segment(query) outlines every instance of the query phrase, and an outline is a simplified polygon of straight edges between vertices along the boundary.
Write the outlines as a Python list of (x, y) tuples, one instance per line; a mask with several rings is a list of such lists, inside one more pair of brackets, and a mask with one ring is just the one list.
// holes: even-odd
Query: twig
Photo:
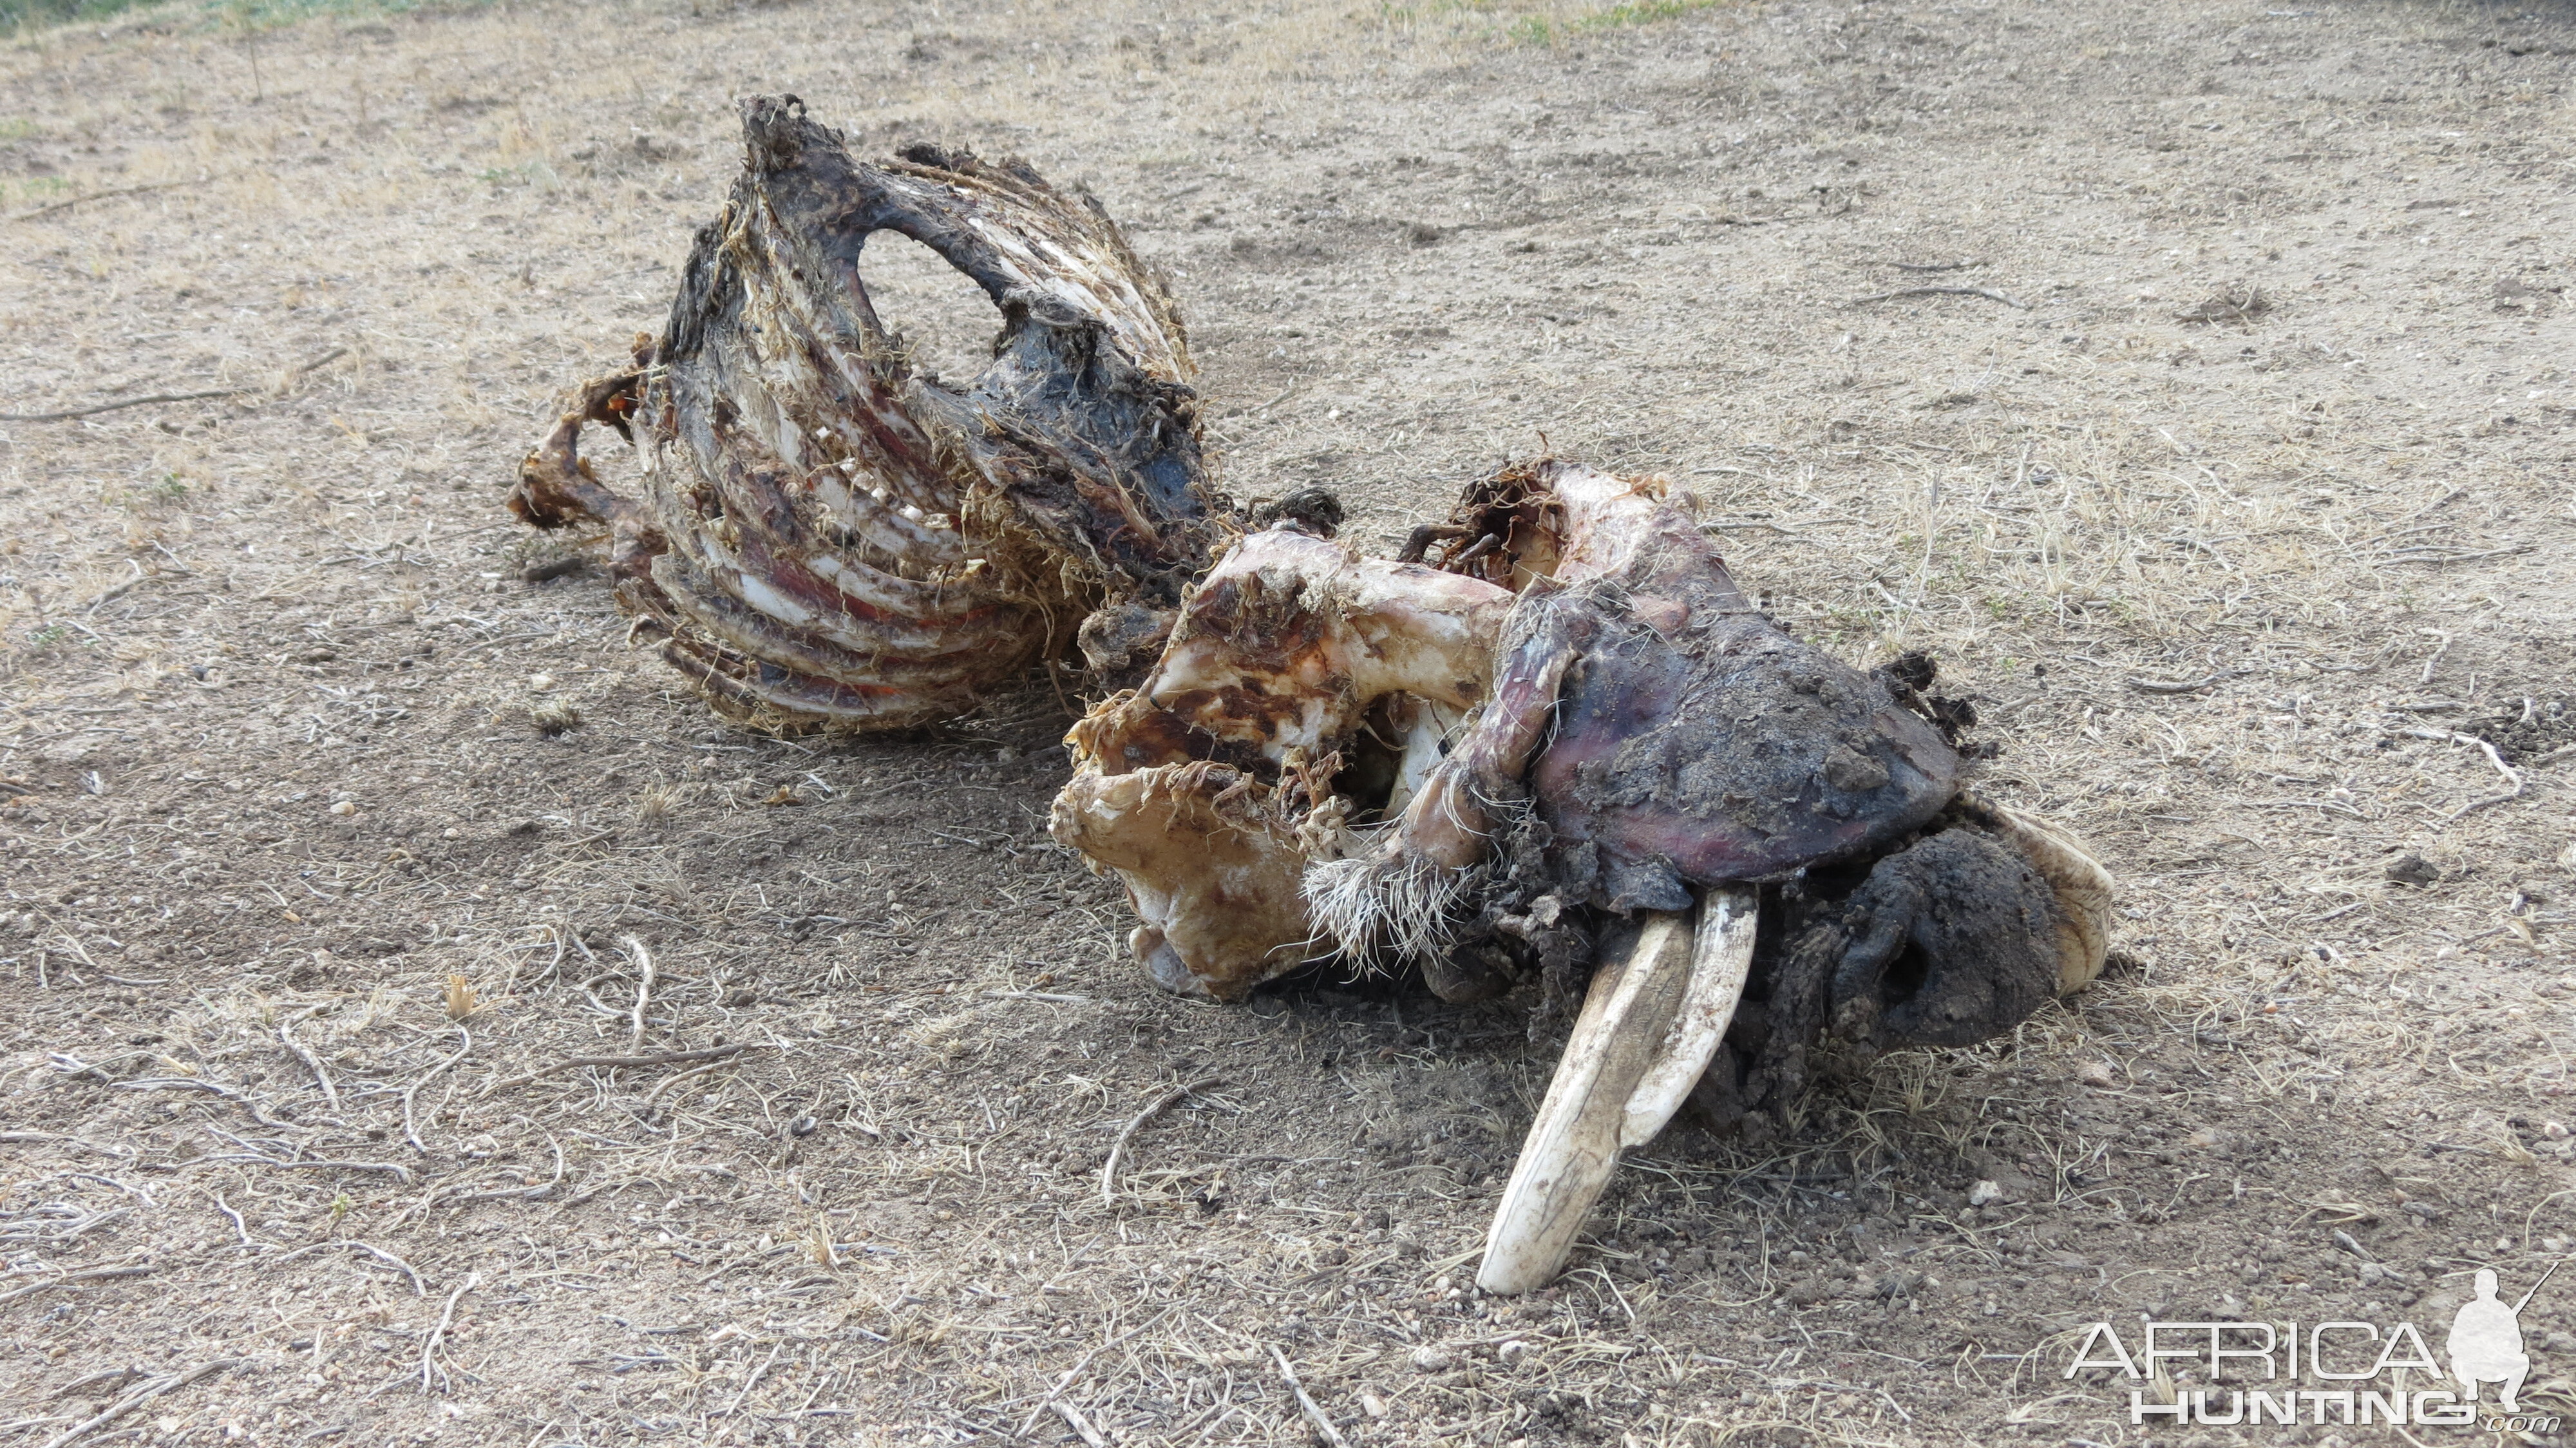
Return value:
[(63, 1448), (96, 1430), (108, 1426), (149, 1402), (170, 1392), (239, 1365), (246, 1359), (235, 1358), (214, 1360), (182, 1371), (155, 1378), (129, 1391), (101, 1412), (63, 1432), (47, 1442), (43, 1448)]
[(458, 1052), (437, 1064), (404, 1092), (402, 1103), (406, 1141), (425, 1156), (426, 1149), (417, 1132), (414, 1123), (414, 1100), (419, 1090), (429, 1082), (462, 1060), (472, 1046), (470, 1034), (462, 1024), (456, 1026), (464, 1040)]
[(2248, 671), (2241, 669), (2228, 669), (2214, 672), (2195, 680), (2173, 681), (2138, 678), (2131, 678), (2126, 681), (2129, 687), (2140, 692), (2160, 694), (2179, 694), (2197, 692), (2211, 687), (2224, 680), (2242, 675)]
[(431, 1393), (433, 1373), (442, 1379), (447, 1375), (436, 1367), (433, 1358), (451, 1324), (457, 1303), (462, 1296), (479, 1284), (480, 1272), (469, 1272), (467, 1278), (446, 1299), (440, 1319), (424, 1341), (420, 1359), (421, 1387), (424, 1394)]
[(715, 1061), (663, 1079), (649, 1092), (640, 1109), (640, 1114), (649, 1120), (655, 1111), (656, 1104), (662, 1095), (673, 1086), (725, 1068), (730, 1061)]
[(2029, 305), (1997, 290), (1977, 287), (1945, 286), (1922, 286), (1901, 289), (1854, 299), (1844, 305), (1858, 306), (1891, 300), (1923, 296), (1948, 295), (1976, 296), (2004, 303), (2017, 309), (2028, 310)]
[(280, 1041), (315, 1075), (331, 1109), (335, 1114), (342, 1110), (336, 1088), (319, 1059), (292, 1036), (292, 1021), (280, 1022), (278, 1030)]
[[(155, 404), (235, 397), (255, 394), (266, 389), (257, 387), (236, 387), (172, 394), (157, 394), (53, 412), (30, 414), (0, 413), (0, 422), (46, 422), (76, 419), (128, 408)], [(347, 354), (347, 348), (336, 348), (291, 370), (289, 377), (300, 377)]]
[(982, 992), (984, 998), (999, 1000), (1027, 1000), (1063, 1004), (1089, 1004), (1089, 997), (1076, 994), (1023, 990), (1011, 990), (993, 989)]
[(8, 218), (12, 222), (26, 221), (91, 202), (206, 184), (233, 174), (228, 172), (187, 179), (112, 189), (57, 201), (22, 212)]
[(2452, 646), (2452, 636), (2447, 632), (2426, 629), (2421, 631), (2437, 638), (2437, 645), (2425, 659), (2419, 681), (2419, 686), (2428, 687), (2432, 684), (2438, 665)]
[(243, 1094), (213, 1082), (191, 1077), (145, 1078), (113, 1082), (114, 1086), (124, 1089), (195, 1089), (217, 1095), (242, 1107), (258, 1124), (274, 1128), (285, 1129), (290, 1127), (290, 1123), (275, 1120), (266, 1115)]
[(154, 1270), (150, 1264), (133, 1264), (122, 1266), (94, 1268), (62, 1274), (41, 1282), (0, 1294), (0, 1305), (62, 1286), (91, 1281), (125, 1278), (146, 1275)]
[(171, 394), (155, 394), (82, 408), (35, 414), (0, 414), (0, 422), (47, 422), (77, 419), (138, 406), (237, 397), (260, 391), (254, 388), (226, 388)]
[(2524, 543), (2484, 550), (2449, 551), (2428, 547), (2383, 553), (2390, 562), (2445, 565), (2534, 552), (2535, 545)]
[(265, 1264), (281, 1263), (314, 1252), (336, 1247), (347, 1247), (367, 1253), (397, 1268), (411, 1280), (416, 1296), (425, 1296), (425, 1285), (418, 1271), (402, 1258), (370, 1244), (352, 1239), (338, 1239), (314, 1244), (260, 1259)]
[(490, 1200), (508, 1198), (533, 1199), (550, 1192), (563, 1181), (566, 1169), (565, 1159), (559, 1140), (548, 1132), (548, 1137), (553, 1163), (551, 1175), (546, 1182), (514, 1191), (492, 1191), (475, 1193), (463, 1199), (467, 1201)]
[(1983, 260), (1963, 260), (1950, 263), (1913, 263), (1898, 261), (1890, 261), (1882, 264), (1904, 271), (1926, 273), (1936, 273), (1968, 269), (1984, 265)]
[[(1765, 531), (1803, 541), (1809, 540), (1807, 535), (1767, 521), (1749, 520), (1745, 521), (1719, 521), (1703, 522), (1698, 525), (1702, 532)], [(1696, 471), (1705, 472), (1711, 470), (1701, 469)]]
[(129, 1151), (55, 1133), (30, 1131), (0, 1131), (0, 1144), (24, 1145), (29, 1144), (61, 1144), (88, 1150), (122, 1160), (135, 1155)]
[(1108, 1442), (1078, 1409), (1060, 1399), (1055, 1399), (1048, 1403), (1090, 1448), (1109, 1448)]
[(650, 992), (655, 978), (655, 965), (650, 955), (638, 937), (631, 935), (623, 938), (622, 942), (639, 963), (641, 972), (632, 1013), (630, 1050), (640, 1049), (645, 1029), (645, 1014)]
[(783, 1339), (774, 1345), (771, 1351), (759, 1366), (751, 1372), (733, 1401), (718, 1417), (730, 1417), (739, 1411), (750, 1393), (758, 1384), (784, 1348), (787, 1342)]
[(526, 1084), (560, 1072), (588, 1067), (624, 1068), (718, 1060), (757, 1048), (759, 1043), (736, 1043), (705, 1048), (623, 1056), (582, 1056), (572, 1057), (486, 1087), (484, 1095)]
[(1304, 1413), (1320, 1434), (1332, 1448), (1347, 1448), (1346, 1440), (1305, 1389), (1282, 1351), (1274, 1345), (1271, 1351), (1287, 1385)]
[(219, 1192), (214, 1194), (214, 1199), (220, 1211), (230, 1219), (235, 1227), (242, 1246), (247, 1249), (256, 1250), (259, 1244), (248, 1232), (245, 1221), (239, 1212), (228, 1205)]
[(1222, 420), (1230, 420), (1236, 417), (1245, 417), (1256, 416), (1281, 402), (1298, 389), (1292, 384), (1265, 401), (1236, 413), (1230, 414)]
[(2477, 736), (2458, 732), (2424, 729), (2396, 731), (2405, 736), (2472, 746), (2480, 750), (2512, 787), (2505, 793), (2478, 799), (2462, 805), (2444, 815), (2445, 823), (2452, 822), (2473, 811), (2519, 798), (2526, 786), (2522, 774), (2504, 762), (2493, 743)]
[(58, 1401), (63, 1398), (80, 1394), (85, 1390), (97, 1388), (103, 1384), (118, 1386), (142, 1374), (142, 1369), (130, 1365), (94, 1372), (68, 1382), (49, 1395), (49, 1401)]
[(1118, 1133), (1102, 1170), (1101, 1195), (1104, 1206), (1114, 1206), (1116, 1173), (1123, 1153), (1133, 1135), (1147, 1122), (1175, 1103), (1200, 1090), (1224, 1083), (1220, 1077), (1207, 1077), (1170, 1088), (1131, 1118)]
[(477, 1202), (499, 1200), (529, 1200), (544, 1196), (561, 1183), (565, 1174), (565, 1160), (559, 1141), (549, 1132), (549, 1143), (554, 1158), (552, 1175), (546, 1182), (534, 1185), (440, 1196), (435, 1192), (429, 1193), (416, 1207), (403, 1214), (406, 1219), (414, 1212), (422, 1212), (441, 1207), (458, 1206)]

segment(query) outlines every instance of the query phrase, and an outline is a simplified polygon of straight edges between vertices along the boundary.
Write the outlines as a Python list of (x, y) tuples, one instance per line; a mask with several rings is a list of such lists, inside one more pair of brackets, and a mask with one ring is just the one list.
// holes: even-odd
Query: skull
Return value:
[[(1450, 525), (1420, 531), (1398, 561), (1368, 560), (1293, 524), (1245, 537), (1185, 600), (1163, 655), (1143, 684), (1096, 707), (1067, 736), (1076, 767), (1050, 819), (1054, 835), (1121, 879), (1141, 920), (1131, 945), (1166, 989), (1226, 1000), (1321, 957), (1411, 962), (1449, 999), (1494, 996), (1534, 966), (1555, 996), (1585, 998), (1553, 1087), (1499, 1211), (1480, 1282), (1519, 1291), (1552, 1278), (1621, 1147), (1648, 1140), (1693, 1091), (1722, 1114), (1744, 1099), (1785, 1110), (1819, 1030), (1863, 1043), (1965, 1044), (2010, 1028), (2052, 993), (2090, 982), (2102, 963), (2109, 882), (2062, 834), (1963, 793), (1949, 716), (1896, 673), (1865, 673), (1794, 639), (1750, 605), (1668, 486), (1552, 461), (1505, 471), (1468, 491)], [(1764, 1005), (1758, 1032), (1735, 1021), (1747, 995)]]

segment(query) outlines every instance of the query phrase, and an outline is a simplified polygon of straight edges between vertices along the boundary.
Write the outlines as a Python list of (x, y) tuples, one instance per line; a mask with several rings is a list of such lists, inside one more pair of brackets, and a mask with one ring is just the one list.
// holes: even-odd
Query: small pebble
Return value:
[(358, 811), (358, 806), (353, 802), (344, 800), (330, 805), (329, 812), (334, 815), (343, 817), (354, 816)]

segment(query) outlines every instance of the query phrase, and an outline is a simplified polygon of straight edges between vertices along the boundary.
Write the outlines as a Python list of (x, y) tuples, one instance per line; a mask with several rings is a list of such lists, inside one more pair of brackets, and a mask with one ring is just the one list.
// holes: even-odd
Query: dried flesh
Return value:
[[(1105, 605), (1168, 610), (1208, 560), (1209, 510), (1184, 329), (1168, 293), (1095, 203), (1058, 192), (1024, 164), (916, 148), (887, 163), (860, 162), (792, 97), (744, 101), (745, 167), (720, 218), (699, 231), (662, 335), (639, 346), (636, 368), (592, 384), (525, 465), (511, 506), (538, 526), (606, 525), (614, 541), (619, 599), (665, 656), (727, 714), (768, 727), (898, 728), (959, 716), (1042, 657), (1063, 653), (1085, 615)], [(984, 290), (1000, 322), (990, 365), (962, 386), (926, 374), (878, 317), (857, 267), (870, 238), (889, 232), (923, 243)], [(601, 485), (576, 447), (581, 426), (597, 421), (638, 439), (647, 497), (629, 501)]]

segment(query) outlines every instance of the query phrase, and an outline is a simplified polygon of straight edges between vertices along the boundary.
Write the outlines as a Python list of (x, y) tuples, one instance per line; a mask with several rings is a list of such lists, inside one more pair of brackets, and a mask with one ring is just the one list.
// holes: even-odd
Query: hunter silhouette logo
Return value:
[[(2064, 1375), (2071, 1380), (2087, 1369), (2113, 1369), (2131, 1382), (2129, 1420), (2133, 1427), (2161, 1417), (2177, 1425), (2369, 1425), (2465, 1427), (2480, 1423), (2491, 1431), (2555, 1433), (2559, 1418), (2525, 1413), (2520, 1394), (2533, 1365), (2525, 1346), (2519, 1316), (2563, 1263), (2561, 1259), (2510, 1305), (2499, 1298), (2499, 1274), (2482, 1268), (2473, 1277), (2473, 1295), (2454, 1312), (2441, 1359), (2411, 1321), (2380, 1325), (2350, 1320), (2278, 1324), (2254, 1321), (2144, 1322), (2135, 1356), (2109, 1322), (2091, 1324)], [(2499, 1412), (2481, 1418), (2478, 1402), (2483, 1384), (2496, 1384)]]
[(2530, 1370), (2530, 1360), (2523, 1347), (2518, 1315), (2560, 1265), (2555, 1263), (2510, 1309), (2497, 1298), (2498, 1276), (2492, 1269), (2480, 1269), (2474, 1276), (2474, 1297), (2457, 1309), (2446, 1343), (2454, 1377), (2464, 1385), (2469, 1402), (2477, 1401), (2480, 1382), (2500, 1382), (2499, 1403), (2507, 1413), (2519, 1412), (2518, 1393)]

